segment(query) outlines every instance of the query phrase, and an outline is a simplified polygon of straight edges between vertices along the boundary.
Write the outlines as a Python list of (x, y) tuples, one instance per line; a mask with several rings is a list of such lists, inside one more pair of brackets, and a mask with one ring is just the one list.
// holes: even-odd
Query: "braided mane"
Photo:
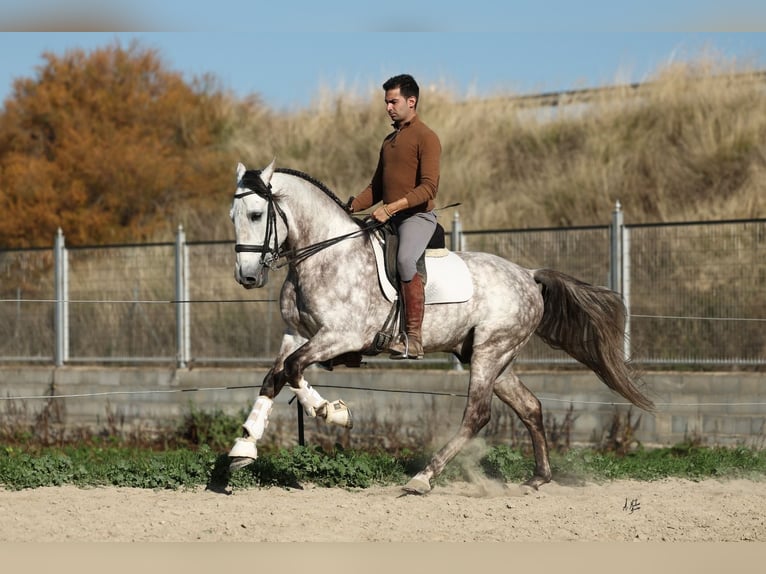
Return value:
[[(345, 212), (347, 213), (346, 204), (331, 191), (325, 184), (305, 173), (297, 170), (286, 168), (277, 168), (273, 171), (277, 173), (281, 173), (298, 177), (312, 184), (317, 187), (331, 199)], [(271, 195), (271, 188), (263, 183), (261, 176), (262, 170), (252, 169), (246, 171), (241, 180), (241, 185), (246, 188), (265, 198)], [(355, 221), (360, 227), (363, 227), (363, 223), (352, 215), (351, 219)]]
[(300, 171), (287, 168), (276, 168), (274, 172), (281, 173), (295, 176), (311, 183), (320, 189), (340, 207), (345, 210), (345, 203), (332, 192), (325, 184), (305, 173)]

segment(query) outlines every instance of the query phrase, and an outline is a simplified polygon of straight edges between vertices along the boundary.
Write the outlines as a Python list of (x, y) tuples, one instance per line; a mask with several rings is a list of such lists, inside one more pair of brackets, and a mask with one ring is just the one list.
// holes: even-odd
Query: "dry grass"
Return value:
[[(703, 56), (697, 62), (663, 68), (638, 89), (629, 87), (568, 95), (552, 108), (524, 98), (459, 99), (445, 90), (424, 90), (419, 111), (423, 119), (439, 133), (443, 145), (442, 174), (438, 203), (463, 202), (460, 212), (465, 230), (605, 224), (617, 199), (624, 205), (628, 223), (762, 217), (766, 215), (766, 98), (764, 76), (741, 64)], [(232, 171), (238, 159), (253, 167), (262, 167), (276, 156), (278, 165), (302, 170), (323, 181), (341, 197), (357, 194), (366, 185), (374, 169), (381, 140), (389, 129), (380, 94), (324, 93), (312, 109), (277, 115), (253, 100), (230, 106)], [(228, 238), (228, 222), (221, 221), (213, 229)]]

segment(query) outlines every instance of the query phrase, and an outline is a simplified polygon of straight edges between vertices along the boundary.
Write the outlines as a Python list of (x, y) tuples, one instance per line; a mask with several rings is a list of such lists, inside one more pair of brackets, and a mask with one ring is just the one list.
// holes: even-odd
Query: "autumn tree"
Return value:
[(152, 240), (173, 230), (180, 223), (178, 214), (219, 210), (231, 194), (231, 161), (222, 157), (222, 145), (228, 129), (225, 111), (227, 95), (217, 89), (209, 76), (186, 83), (179, 73), (167, 70), (155, 51), (142, 48), (135, 42), (125, 49), (119, 43), (87, 53), (81, 50), (70, 51), (61, 57), (51, 53), (43, 54), (45, 64), (39, 67), (35, 78), (18, 78), (0, 116), (0, 247), (49, 246), (58, 227), (62, 228), (70, 245)]

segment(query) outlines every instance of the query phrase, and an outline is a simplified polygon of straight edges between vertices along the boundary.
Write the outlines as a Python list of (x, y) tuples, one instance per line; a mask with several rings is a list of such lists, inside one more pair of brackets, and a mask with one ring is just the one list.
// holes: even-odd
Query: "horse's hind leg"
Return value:
[(535, 396), (509, 368), (505, 373), (496, 380), (494, 386), (494, 393), (517, 414), (528, 430), (532, 441), (535, 459), (535, 475), (524, 483), (536, 489), (541, 485), (550, 482), (552, 476), (550, 467), (547, 443), (544, 428), (542, 410), (539, 400)]
[(441, 449), (434, 455), (428, 465), (403, 487), (406, 492), (417, 494), (425, 494), (431, 490), (431, 480), (438, 476), (469, 440), (476, 436), (481, 429), (489, 422), (491, 415), (492, 383), (498, 372), (497, 364), (502, 362), (496, 356), (480, 359), (474, 354), (471, 369), (468, 397), (460, 428), (454, 437)]

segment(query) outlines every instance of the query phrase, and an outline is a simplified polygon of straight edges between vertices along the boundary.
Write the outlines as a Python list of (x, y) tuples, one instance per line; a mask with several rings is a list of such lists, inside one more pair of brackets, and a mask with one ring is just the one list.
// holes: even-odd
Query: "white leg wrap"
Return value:
[(257, 459), (257, 449), (255, 441), (254, 441), (249, 438), (240, 437), (235, 439), (235, 443), (231, 450), (229, 451), (228, 456), (232, 458), (246, 458), (254, 460)]
[(262, 438), (265, 429), (268, 425), (268, 418), (272, 408), (273, 401), (265, 396), (259, 396), (256, 401), (247, 419), (243, 425), (243, 427), (247, 432), (252, 440), (258, 440)]
[(317, 415), (317, 411), (329, 402), (320, 396), (318, 392), (309, 385), (306, 380), (302, 378), (297, 389), (291, 386), (290, 389), (294, 393), (303, 407), (307, 416), (314, 417)]
[(353, 428), (353, 423), (351, 415), (351, 412), (343, 400), (340, 399), (327, 404), (324, 410), (326, 423), (348, 428)]
[(227, 456), (234, 458), (246, 458), (254, 460), (257, 459), (257, 452), (256, 441), (262, 438), (265, 429), (268, 425), (268, 418), (273, 404), (272, 400), (264, 396), (259, 396), (256, 401), (245, 423), (242, 425), (248, 436), (236, 438), (234, 445)]
[(318, 416), (325, 419), (326, 423), (348, 428), (353, 428), (353, 423), (350, 411), (346, 405), (342, 400), (337, 400), (331, 403), (320, 396), (318, 392), (309, 385), (305, 379), (300, 379), (299, 388), (288, 387), (295, 393), (307, 416), (312, 417)]

